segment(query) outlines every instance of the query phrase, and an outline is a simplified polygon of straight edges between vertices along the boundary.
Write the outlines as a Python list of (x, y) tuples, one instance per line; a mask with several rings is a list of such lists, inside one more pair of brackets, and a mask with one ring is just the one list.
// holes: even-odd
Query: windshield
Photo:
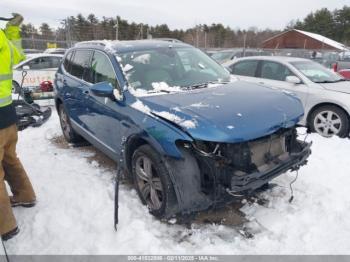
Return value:
[(299, 71), (312, 81), (316, 83), (331, 83), (338, 82), (344, 80), (341, 76), (319, 64), (311, 61), (301, 61), (299, 62), (292, 62), (291, 64), (295, 66)]
[(207, 83), (223, 83), (230, 80), (230, 76), (228, 72), (200, 50), (191, 47), (181, 48), (174, 48), (170, 46), (140, 51), (129, 52), (118, 54), (117, 58), (122, 65), (124, 73), (129, 84), (138, 94), (180, 90), (186, 87), (192, 87)]

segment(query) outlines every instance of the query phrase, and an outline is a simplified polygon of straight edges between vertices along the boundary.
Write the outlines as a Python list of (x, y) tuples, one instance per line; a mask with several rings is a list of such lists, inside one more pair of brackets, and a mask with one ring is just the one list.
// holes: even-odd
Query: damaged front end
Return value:
[(232, 196), (237, 197), (248, 196), (261, 187), (273, 179), (289, 170), (295, 171), (307, 163), (307, 159), (311, 153), (311, 143), (304, 142), (297, 139), (297, 133), (295, 128), (282, 129), (269, 136), (250, 141), (238, 143), (220, 143), (199, 141), (195, 141), (190, 144), (185, 142), (182, 146), (190, 150), (198, 165), (200, 176), (200, 187), (203, 203), (201, 204), (197, 202), (195, 206), (209, 207), (221, 202), (225, 202), (230, 199), (232, 200)]

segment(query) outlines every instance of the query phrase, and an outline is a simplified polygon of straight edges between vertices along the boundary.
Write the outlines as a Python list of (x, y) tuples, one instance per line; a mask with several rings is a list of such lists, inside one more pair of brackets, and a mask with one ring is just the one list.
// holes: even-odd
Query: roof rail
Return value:
[(183, 43), (182, 41), (174, 38), (152, 38), (150, 39), (144, 39), (147, 40), (154, 40), (163, 41), (177, 43)]
[(75, 46), (80, 46), (91, 45), (95, 45), (106, 46), (106, 41), (108, 40), (94, 40), (90, 41), (84, 41), (76, 43)]

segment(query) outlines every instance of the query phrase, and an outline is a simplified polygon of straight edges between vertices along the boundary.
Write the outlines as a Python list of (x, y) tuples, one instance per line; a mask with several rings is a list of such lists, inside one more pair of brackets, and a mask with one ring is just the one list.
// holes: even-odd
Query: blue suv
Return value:
[(148, 206), (151, 213), (156, 216), (168, 218), (178, 214), (183, 214), (208, 209), (251, 194), (274, 178), (290, 170), (296, 170), (307, 162), (310, 152), (310, 144), (298, 140), (295, 126), (303, 115), (302, 103), (293, 95), (254, 84), (245, 82), (233, 81), (227, 71), (208, 56), (199, 50), (185, 43), (148, 40), (142, 41), (107, 41), (83, 42), (68, 50), (58, 71), (55, 78), (56, 106), (65, 139), (71, 143), (86, 140), (110, 157), (130, 176), (142, 202)]

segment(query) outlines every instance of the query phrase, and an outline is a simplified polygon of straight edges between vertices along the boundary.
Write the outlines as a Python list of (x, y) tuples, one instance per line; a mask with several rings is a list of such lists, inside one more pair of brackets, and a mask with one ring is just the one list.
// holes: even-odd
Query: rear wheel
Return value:
[(157, 217), (161, 218), (167, 216), (167, 210), (173, 209), (176, 204), (176, 195), (166, 167), (160, 159), (159, 155), (153, 148), (148, 145), (141, 145), (134, 153), (132, 159), (132, 174), (135, 187), (142, 202), (149, 207), (150, 213)]
[(77, 143), (82, 141), (82, 137), (80, 135), (75, 132), (71, 125), (71, 123), (69, 117), (66, 112), (62, 104), (60, 104), (58, 108), (60, 121), (62, 131), (65, 138), (68, 143)]
[(328, 106), (323, 106), (317, 109), (311, 114), (309, 122), (310, 128), (312, 132), (316, 132), (325, 137), (330, 137), (334, 135), (341, 137), (347, 137), (349, 134), (349, 120), (347, 114), (340, 108), (336, 106), (330, 105), (326, 105)]

